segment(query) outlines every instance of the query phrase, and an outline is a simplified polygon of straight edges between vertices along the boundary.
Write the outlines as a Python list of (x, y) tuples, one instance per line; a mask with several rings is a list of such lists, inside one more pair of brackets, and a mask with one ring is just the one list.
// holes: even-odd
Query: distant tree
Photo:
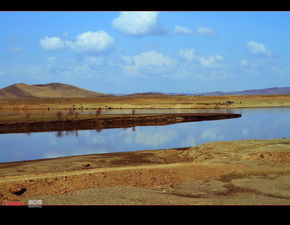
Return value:
[(133, 109), (132, 112), (133, 115), (135, 115), (135, 109)]

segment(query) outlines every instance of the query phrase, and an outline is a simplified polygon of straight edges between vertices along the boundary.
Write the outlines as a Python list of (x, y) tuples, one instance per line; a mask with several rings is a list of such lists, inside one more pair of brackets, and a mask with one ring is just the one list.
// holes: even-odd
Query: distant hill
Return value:
[(16, 83), (18, 84), (11, 85), (7, 87), (0, 89), (0, 99), (6, 99), (41, 98), (81, 98), (94, 97), (105, 96), (106, 94), (95, 92), (80, 88), (70, 85), (58, 83), (40, 84), (30, 85), (23, 83)]
[(155, 96), (176, 95), (195, 96), (216, 96), (235, 95), (262, 95), (281, 94), (290, 94), (290, 87), (274, 87), (272, 88), (260, 89), (246, 90), (240, 91), (224, 92), (220, 91), (210, 92), (203, 92), (183, 93), (170, 93), (150, 92), (138, 93), (130, 94), (125, 95), (127, 96), (134, 96), (138, 97), (145, 96)]
[(290, 94), (290, 87), (272, 87), (274, 88), (259, 89), (247, 90), (231, 92), (223, 92), (219, 91), (213, 92), (200, 93), (199, 95), (206, 96), (215, 96), (234, 95), (262, 95), (281, 94)]
[[(0, 99), (17, 99), (40, 98), (84, 98), (106, 96), (112, 96), (109, 94), (95, 92), (80, 88), (70, 85), (59, 83), (40, 84), (30, 85), (23, 83), (17, 83), (4, 88), (0, 89)], [(178, 95), (184, 95), (193, 96), (197, 95), (204, 96), (214, 96), (237, 95), (259, 95), (282, 94), (290, 94), (290, 87), (274, 87), (272, 88), (260, 89), (226, 92), (218, 91), (214, 92), (196, 93), (170, 93), (150, 92), (126, 94), (126, 96), (138, 97), (147, 96), (155, 96)], [(117, 96), (124, 96), (121, 94)]]
[(166, 95), (166, 94), (159, 92), (141, 92), (143, 93), (139, 93), (127, 94), (126, 96), (138, 97), (149, 96), (161, 96)]

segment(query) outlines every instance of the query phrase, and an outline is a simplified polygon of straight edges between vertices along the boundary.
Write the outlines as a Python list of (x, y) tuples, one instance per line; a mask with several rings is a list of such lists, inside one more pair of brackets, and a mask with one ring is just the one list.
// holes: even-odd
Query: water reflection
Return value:
[[(77, 137), (79, 136), (78, 131), (79, 130), (70, 130), (66, 131), (57, 131), (56, 133), (56, 137), (59, 137), (60, 138), (64, 136), (64, 135), (67, 136), (73, 136)], [(31, 134), (30, 132), (29, 134)]]
[(235, 113), (241, 113), (242, 117), (234, 119), (183, 123), (164, 126), (147, 126), (127, 128), (121, 128), (98, 130), (75, 130), (60, 132), (50, 132), (13, 134), (0, 134), (0, 161), (15, 161), (75, 155), (129, 151), (151, 149), (159, 149), (192, 146), (208, 142), (237, 140), (246, 139), (264, 139), (289, 137), (290, 131), (290, 108), (264, 108), (262, 109), (236, 109), (231, 111)]

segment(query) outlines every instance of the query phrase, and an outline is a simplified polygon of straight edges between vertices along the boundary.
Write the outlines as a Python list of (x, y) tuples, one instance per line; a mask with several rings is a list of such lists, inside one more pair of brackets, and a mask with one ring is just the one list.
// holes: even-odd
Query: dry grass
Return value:
[[(152, 96), (108, 96), (92, 98), (74, 98), (42, 99), (0, 100), (0, 109), (13, 110), (49, 109), (47, 108), (54, 109), (89, 109), (96, 110), (100, 107), (103, 109), (109, 108), (120, 109), (156, 108), (224, 108), (242, 108), (265, 107), (290, 107), (290, 95), (266, 95), (244, 96), (189, 96), (156, 95)], [(227, 101), (233, 101), (233, 104), (226, 104)]]

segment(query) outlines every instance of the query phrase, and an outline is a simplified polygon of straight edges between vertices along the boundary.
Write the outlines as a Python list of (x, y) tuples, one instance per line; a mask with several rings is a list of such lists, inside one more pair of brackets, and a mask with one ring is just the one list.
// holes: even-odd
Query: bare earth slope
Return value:
[(59, 204), (63, 205), (72, 204), (191, 204), (195, 205), (232, 204), (258, 205), (265, 204), (290, 204), (290, 138), (281, 138), (268, 140), (246, 140), (208, 143), (193, 147), (178, 149), (171, 149), (103, 154), (67, 157), (51, 159), (6, 163), (0, 163), (0, 201), (22, 201), (26, 203), (30, 199), (42, 199), (44, 204)]
[(95, 92), (83, 89), (70, 85), (58, 83), (43, 84), (29, 85), (22, 83), (16, 83), (18, 84), (11, 85), (5, 88), (0, 89), (0, 98), (6, 99), (10, 99), (41, 98), (66, 98), (68, 97), (73, 98), (77, 98), (96, 97), (106, 95), (104, 94)]

